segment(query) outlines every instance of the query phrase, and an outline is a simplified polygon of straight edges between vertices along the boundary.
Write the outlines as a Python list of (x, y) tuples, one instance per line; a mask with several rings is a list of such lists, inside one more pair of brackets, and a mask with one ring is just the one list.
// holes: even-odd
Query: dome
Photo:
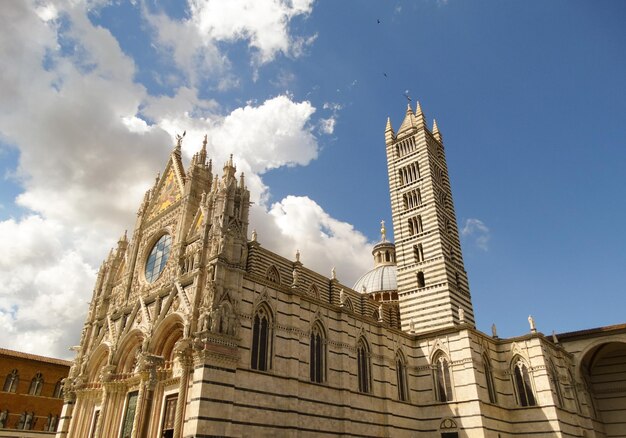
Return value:
[(390, 265), (379, 265), (365, 274), (357, 281), (352, 289), (358, 292), (362, 292), (364, 286), (366, 294), (375, 292), (397, 290), (397, 270), (395, 265), (388, 264)]

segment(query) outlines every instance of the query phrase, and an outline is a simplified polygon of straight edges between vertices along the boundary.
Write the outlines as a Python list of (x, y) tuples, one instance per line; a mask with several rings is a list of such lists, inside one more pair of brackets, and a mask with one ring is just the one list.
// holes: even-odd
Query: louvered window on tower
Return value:
[(413, 247), (414, 251), (414, 256), (416, 264), (417, 263), (422, 262), (424, 259), (423, 248), (422, 244), (418, 244)]
[(421, 271), (417, 273), (417, 284), (418, 288), (421, 288), (425, 287), (425, 280), (424, 273)]
[(408, 221), (409, 235), (412, 236), (423, 232), (423, 229), (421, 216), (420, 215), (409, 218)]
[(412, 163), (407, 166), (398, 170), (400, 185), (402, 186), (416, 181), (420, 178), (419, 163)]

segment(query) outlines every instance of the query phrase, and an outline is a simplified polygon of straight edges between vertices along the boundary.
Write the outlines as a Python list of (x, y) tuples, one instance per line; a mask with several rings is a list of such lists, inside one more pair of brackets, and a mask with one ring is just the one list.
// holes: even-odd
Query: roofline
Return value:
[(606, 334), (612, 332), (621, 332), (626, 331), (626, 323), (619, 324), (599, 327), (557, 334), (559, 341), (584, 337), (593, 336), (599, 334)]
[(0, 355), (8, 356), (18, 358), (31, 360), (69, 367), (73, 364), (71, 361), (61, 359), (42, 356), (8, 349), (0, 348)]

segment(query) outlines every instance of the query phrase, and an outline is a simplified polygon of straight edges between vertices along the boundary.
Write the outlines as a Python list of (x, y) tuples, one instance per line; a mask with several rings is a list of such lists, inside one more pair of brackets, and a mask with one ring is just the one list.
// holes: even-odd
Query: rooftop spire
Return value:
[(418, 100), (416, 107), (416, 112), (415, 116), (416, 118), (417, 124), (425, 128), (426, 126), (426, 122), (425, 117), (422, 110), (420, 102)]
[(438, 127), (437, 123), (435, 119), (433, 119), (433, 126), (432, 131), (433, 137), (439, 141), (440, 142), (442, 142), (442, 136), (438, 128)]
[(199, 156), (199, 162), (203, 165), (204, 165), (206, 161), (207, 151), (207, 135), (205, 134), (203, 141), (201, 150)]

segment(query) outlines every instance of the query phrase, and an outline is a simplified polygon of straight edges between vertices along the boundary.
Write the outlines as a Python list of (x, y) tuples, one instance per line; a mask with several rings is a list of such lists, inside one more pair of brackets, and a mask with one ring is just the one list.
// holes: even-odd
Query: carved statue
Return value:
[(296, 255), (295, 253), (296, 261), (296, 262), (300, 262), (300, 251), (298, 250), (296, 250)]
[(297, 270), (297, 269), (294, 268), (292, 272), (293, 281), (292, 282), (292, 287), (293, 287), (297, 286), (299, 279), (299, 274)]
[(536, 328), (534, 319), (530, 314), (528, 317), (528, 320), (530, 327), (531, 332), (534, 333), (537, 331)]
[(252, 231), (252, 235), (251, 240), (254, 242), (258, 241), (257, 240), (257, 231), (255, 229)]
[(336, 274), (336, 270), (334, 266), (331, 270), (331, 279), (336, 280), (337, 278)]
[(378, 321), (381, 322), (383, 321), (383, 306), (381, 303), (378, 308)]
[(343, 287), (340, 291), (339, 296), (340, 306), (342, 306), (343, 307), (345, 303), (346, 297)]
[(497, 333), (497, 329), (495, 323), (493, 323), (491, 327), (492, 335), (495, 339), (496, 338), (498, 337)]
[(459, 307), (458, 310), (458, 316), (460, 324), (465, 322), (465, 312), (463, 308)]

